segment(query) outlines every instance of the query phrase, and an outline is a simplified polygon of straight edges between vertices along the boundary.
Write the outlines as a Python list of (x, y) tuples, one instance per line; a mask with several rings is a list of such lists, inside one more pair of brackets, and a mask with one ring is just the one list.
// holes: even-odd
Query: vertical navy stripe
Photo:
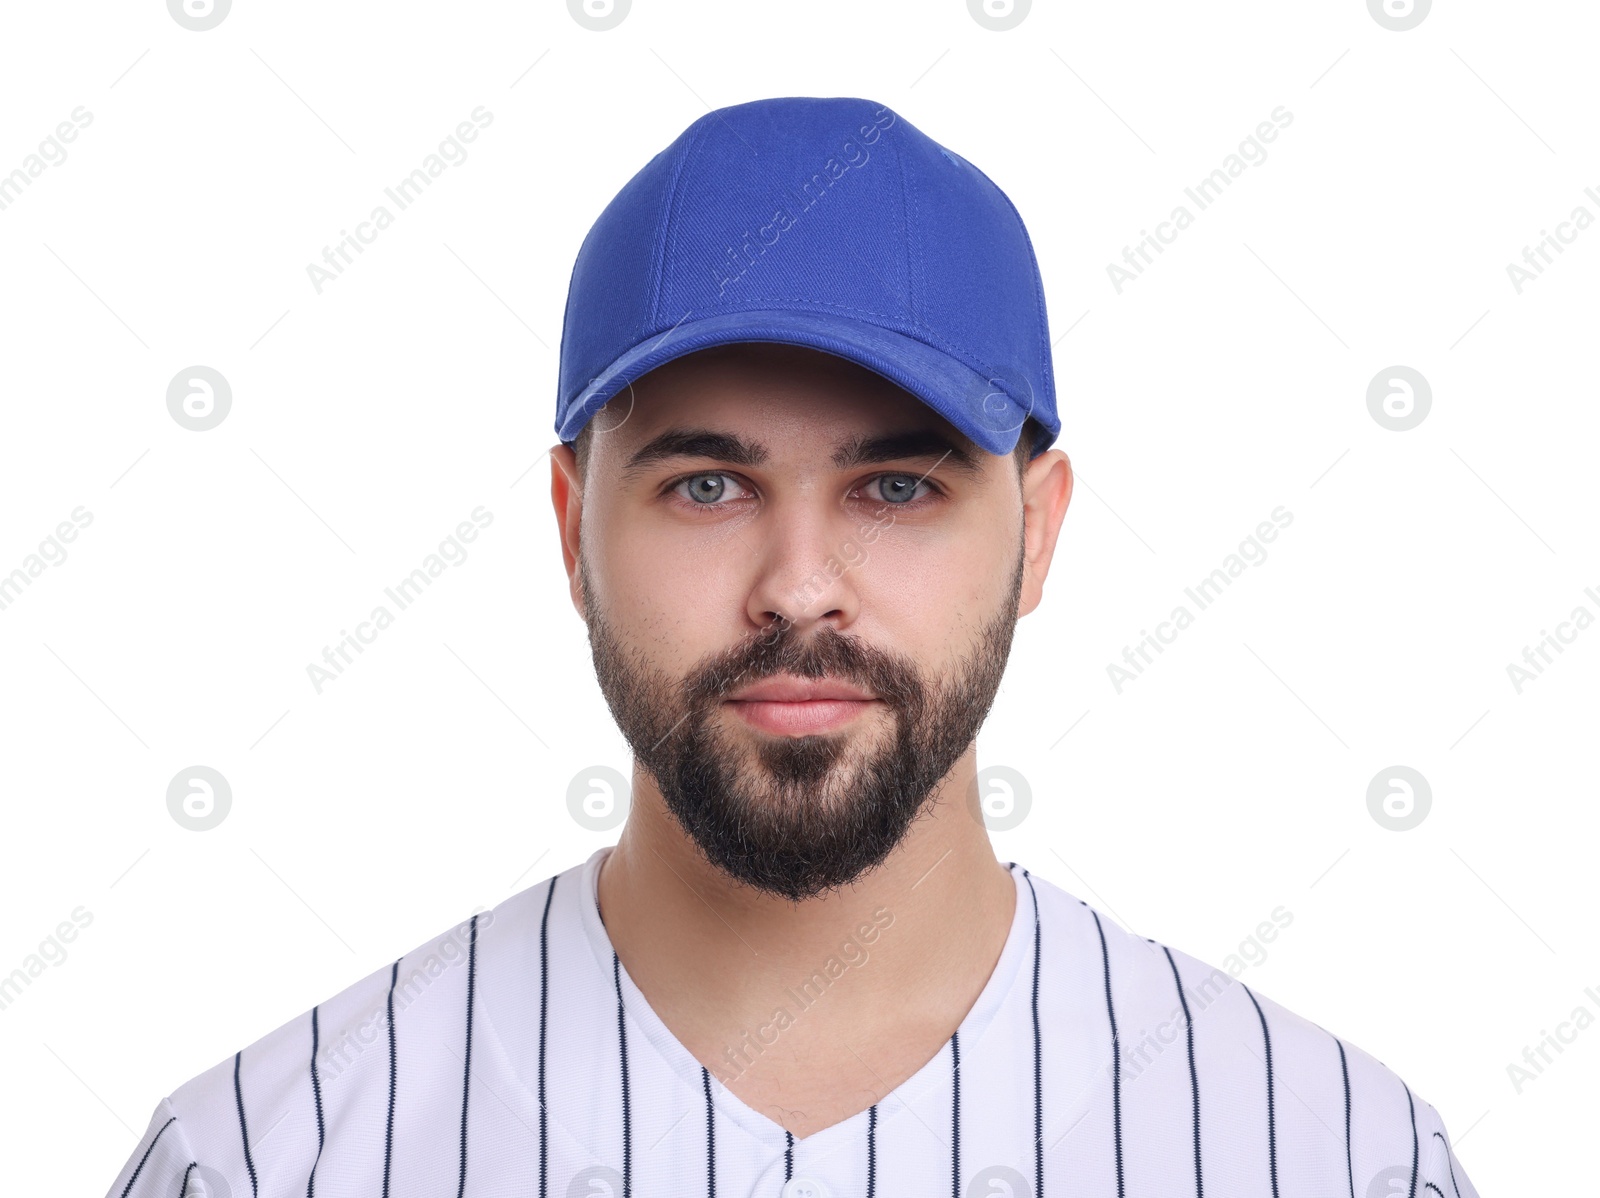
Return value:
[(184, 1198), (187, 1192), (188, 1186), (188, 1180), (191, 1173), (197, 1166), (198, 1162), (191, 1162), (186, 1168), (180, 1183), (180, 1188), (178, 1192), (178, 1198)]
[(714, 1127), (715, 1119), (709, 1071), (702, 1064), (702, 1080), (706, 1102), (707, 1162), (707, 1190), (708, 1198), (715, 1198), (716, 1188), (715, 1147)]
[(319, 1079), (317, 1074), (316, 1059), (319, 1041), (319, 1007), (314, 1006), (312, 1012), (312, 1044), (310, 1070), (317, 1119), (318, 1139), (318, 1150), (308, 1177), (307, 1198), (314, 1198), (315, 1171), (325, 1144), (325, 1127)]
[(1457, 1198), (1461, 1198), (1458, 1185), (1454, 1176), (1450, 1145), (1447, 1139), (1440, 1132), (1434, 1131), (1433, 1136), (1440, 1138), (1444, 1146), (1447, 1163), (1449, 1170), (1453, 1190)]
[(548, 1166), (547, 1143), (546, 1082), (546, 1050), (548, 991), (548, 930), (549, 918), (557, 876), (549, 878), (546, 900), (541, 921), (540, 940), (540, 975), (541, 979), (538, 1072), (539, 1136), (539, 1198), (547, 1198), (547, 1174)]
[(473, 1006), (475, 978), (476, 936), (477, 915), (472, 915), (470, 927), (469, 950), (469, 968), (467, 982), (465, 1051), (461, 1123), (458, 1198), (464, 1196), (467, 1166), (468, 1110), (471, 1062)]
[(866, 1198), (874, 1198), (875, 1190), (876, 1156), (875, 1140), (877, 1113), (877, 1103), (869, 1107), (868, 1138), (867, 1187)]
[(1118, 1198), (1124, 1198), (1125, 1186), (1120, 1111), (1120, 1056), (1119, 1039), (1113, 1002), (1108, 950), (1105, 937), (1098, 912), (1090, 908), (1099, 936), (1102, 951), (1105, 993), (1112, 1040), (1114, 1140)]
[(1415, 1118), (1415, 1111), (1413, 1098), (1408, 1086), (1402, 1079), (1402, 1085), (1406, 1092), (1413, 1136), (1413, 1158), (1409, 1198), (1415, 1198), (1419, 1165), (1419, 1144)]
[(1261, 1023), (1265, 1052), (1268, 1128), (1269, 1162), (1273, 1198), (1279, 1197), (1276, 1162), (1274, 1095), (1274, 1085), (1270, 1038), (1266, 1019), (1252, 991), (1240, 982), (1256, 1010)]
[(793, 1167), (793, 1153), (794, 1137), (786, 1128), (785, 1181), (792, 1179)]
[(1203, 1198), (1200, 1108), (1197, 1073), (1195, 1064), (1193, 1023), (1181, 978), (1170, 949), (1161, 945), (1169, 963), (1180, 999), (1186, 1027), (1188, 1064), (1191, 1082), (1196, 1198)]
[(952, 1034), (950, 1041), (952, 1062), (952, 1198), (961, 1198), (960, 1189), (960, 1073), (958, 1032)]
[(1347, 1178), (1349, 1186), (1350, 1198), (1355, 1198), (1353, 1182), (1353, 1160), (1351, 1126), (1352, 1116), (1351, 1089), (1346, 1054), (1343, 1043), (1335, 1037), (1339, 1052), (1345, 1099), (1345, 1128), (1347, 1167)]
[(623, 1133), (623, 1198), (631, 1198), (631, 1118), (626, 1035), (622, 994), (620, 983), (620, 960), (613, 949), (613, 973), (618, 1002), (617, 1010), (619, 1043)]
[(243, 1152), (252, 1186), (252, 1196), (257, 1194), (257, 1179), (252, 1157), (250, 1152), (240, 1078), (241, 1058), (243, 1052), (236, 1052), (234, 1076), (234, 1085)]
[(387, 1000), (387, 1014), (389, 1049), (389, 1083), (382, 1196), (388, 1198), (390, 1182), (397, 1083), (397, 1068), (396, 1035), (394, 1021), (394, 992), (397, 981), (400, 958), (392, 964), (390, 983)]
[(176, 1117), (174, 1116), (168, 1119), (157, 1132), (146, 1149), (123, 1191), (121, 1198), (126, 1198), (137, 1180), (157, 1142), (172, 1123), (176, 1121)]
[(1037, 896), (1028, 870), (1023, 869), (1023, 878), (1027, 882), (1032, 900), (1034, 919), (1034, 950), (1031, 1003), (1033, 1034), (1034, 1115), (1035, 1177), (1034, 1198), (1044, 1198), (1045, 1191), (1042, 1134), (1042, 1051), (1039, 1003), (1041, 956), (1041, 924)]

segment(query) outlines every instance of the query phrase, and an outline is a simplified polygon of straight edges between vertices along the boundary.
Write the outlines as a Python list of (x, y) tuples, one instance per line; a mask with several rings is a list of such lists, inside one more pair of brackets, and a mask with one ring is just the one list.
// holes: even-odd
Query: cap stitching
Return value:
[(667, 258), (666, 249), (671, 240), (671, 231), (678, 212), (680, 197), (678, 182), (688, 161), (693, 154), (708, 126), (709, 116), (698, 121), (673, 168), (666, 190), (653, 255), (651, 297), (645, 324), (641, 324), (639, 331), (640, 341), (647, 336), (645, 329), (660, 322), (660, 305)]
[[(1013, 201), (981, 168), (969, 163), (972, 168), (993, 187), (1012, 213), (1028, 251), (1035, 290), (1040, 352), (1040, 370), (1042, 381), (1048, 389), (1048, 397), (1053, 408), (1057, 406), (1057, 398), (1053, 369), (1053, 361), (1049, 345), (1046, 309), (1037, 254), (1031, 240), (1027, 227)], [(1057, 410), (1057, 423), (1061, 419)]]
[(925, 265), (922, 259), (921, 245), (917, 230), (920, 226), (916, 189), (912, 186), (905, 168), (905, 157), (897, 148), (894, 156), (899, 170), (905, 214), (908, 252), (907, 303), (913, 318), (920, 326), (926, 324), (919, 309), (920, 297), (925, 285)]

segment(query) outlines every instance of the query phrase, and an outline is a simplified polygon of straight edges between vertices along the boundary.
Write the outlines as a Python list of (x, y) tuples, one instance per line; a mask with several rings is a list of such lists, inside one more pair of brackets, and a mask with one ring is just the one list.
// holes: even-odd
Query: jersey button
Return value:
[(795, 1177), (785, 1183), (781, 1193), (781, 1198), (831, 1198), (831, 1191), (819, 1180), (806, 1177)]

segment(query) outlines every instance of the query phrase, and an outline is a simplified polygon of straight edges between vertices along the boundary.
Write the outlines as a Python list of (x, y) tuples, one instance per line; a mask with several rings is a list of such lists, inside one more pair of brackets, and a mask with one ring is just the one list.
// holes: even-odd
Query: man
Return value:
[(172, 1092), (110, 1192), (143, 1198), (203, 1179), (212, 1193), (749, 1195), (776, 1198), (1021, 1194), (1475, 1196), (1435, 1109), (1371, 1056), (1185, 953), (1137, 936), (1020, 864), (997, 862), (978, 805), (975, 736), (997, 693), (1018, 618), (1037, 607), (1073, 486), (1056, 407), (1042, 289), (1024, 225), (993, 182), (887, 109), (859, 99), (778, 98), (721, 109), (699, 120), (628, 183), (598, 220), (579, 253), (566, 310), (551, 490), (573, 602), (587, 625), (599, 685), (635, 756), (630, 811), (619, 841), (409, 953)]

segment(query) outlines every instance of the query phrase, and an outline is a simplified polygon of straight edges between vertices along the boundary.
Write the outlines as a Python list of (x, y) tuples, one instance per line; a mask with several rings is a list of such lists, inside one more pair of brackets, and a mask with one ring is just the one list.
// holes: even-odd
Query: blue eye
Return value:
[(695, 504), (711, 504), (720, 501), (726, 488), (724, 481), (727, 476), (712, 473), (689, 476), (678, 485), (687, 484), (689, 497)]
[[(737, 476), (717, 470), (704, 470), (681, 477), (669, 488), (689, 506), (708, 510), (724, 508), (755, 497)], [(862, 483), (859, 493), (870, 502), (870, 496), (877, 493), (877, 501), (897, 507), (910, 507), (939, 493), (940, 488), (916, 473), (884, 473)]]
[(916, 476), (907, 474), (889, 474), (880, 476), (877, 480), (879, 495), (887, 502), (894, 505), (901, 505), (912, 500), (918, 486), (930, 486), (925, 481)]

